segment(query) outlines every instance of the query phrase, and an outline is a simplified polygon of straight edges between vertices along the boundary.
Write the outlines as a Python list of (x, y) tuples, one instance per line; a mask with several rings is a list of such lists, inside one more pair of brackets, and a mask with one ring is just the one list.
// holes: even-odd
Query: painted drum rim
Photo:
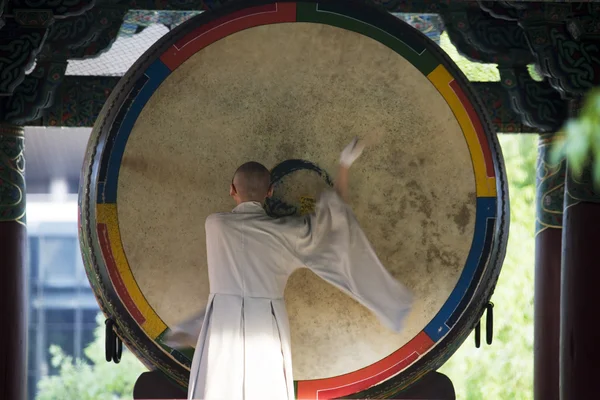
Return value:
[(168, 348), (160, 342), (167, 327), (145, 299), (134, 279), (122, 248), (116, 211), (116, 196), (119, 166), (128, 136), (145, 103), (168, 75), (192, 55), (225, 36), (256, 26), (287, 22), (308, 22), (326, 24), (368, 36), (392, 49), (422, 72), (442, 95), (455, 115), (467, 142), (474, 168), (477, 201), (474, 237), (468, 257), (457, 284), (440, 310), (420, 333), (398, 350), (374, 364), (337, 377), (295, 382), (297, 398), (385, 398), (405, 388), (425, 373), (440, 366), (466, 338), (479, 318), (495, 287), (505, 253), (508, 230), (508, 192), (500, 149), (488, 117), (464, 76), (442, 50), (418, 31), (384, 11), (374, 7), (346, 1), (273, 2), (257, 0), (228, 6), (210, 13), (204, 13), (186, 22), (160, 40), (140, 58), (121, 80), (105, 104), (92, 133), (83, 165), (79, 202), (79, 234), (86, 271), (103, 313), (118, 321), (119, 333), (129, 348), (149, 367), (159, 367), (170, 379), (183, 386), (187, 385), (191, 355)]

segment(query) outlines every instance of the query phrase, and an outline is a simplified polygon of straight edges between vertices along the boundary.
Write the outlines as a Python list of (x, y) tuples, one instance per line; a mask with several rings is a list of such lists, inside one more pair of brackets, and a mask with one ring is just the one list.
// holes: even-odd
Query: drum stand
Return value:
[(143, 372), (138, 378), (135, 384), (133, 392), (133, 399), (137, 400), (146, 399), (150, 400), (151, 399), (187, 399), (187, 393), (176, 385), (167, 379), (163, 373), (156, 371)]
[(407, 389), (396, 395), (393, 399), (402, 400), (455, 400), (455, 393), (453, 385), (450, 379), (445, 375), (436, 371), (432, 371), (423, 376), (423, 377)]
[[(407, 389), (396, 395), (393, 399), (400, 400), (455, 400), (455, 393), (453, 385), (448, 377), (438, 372), (430, 372), (424, 376), (418, 381)], [(181, 389), (171, 382), (160, 371), (150, 371), (140, 375), (134, 387), (133, 397), (135, 400), (166, 399), (172, 400), (179, 399), (186, 399), (186, 392)]]

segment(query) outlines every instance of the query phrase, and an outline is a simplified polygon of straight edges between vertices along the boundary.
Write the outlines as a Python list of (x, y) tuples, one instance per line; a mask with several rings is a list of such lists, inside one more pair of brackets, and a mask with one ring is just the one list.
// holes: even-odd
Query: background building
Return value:
[(48, 349), (50, 345), (59, 345), (69, 356), (84, 357), (83, 349), (92, 341), (99, 309), (86, 276), (81, 257), (77, 229), (77, 195), (80, 169), (90, 129), (86, 128), (28, 128), (26, 132), (27, 138), (26, 156), (28, 160), (26, 177), (27, 181), (28, 259), (29, 309), (28, 362), (28, 385), (29, 399), (35, 399), (37, 381), (43, 376), (57, 373), (52, 365)]

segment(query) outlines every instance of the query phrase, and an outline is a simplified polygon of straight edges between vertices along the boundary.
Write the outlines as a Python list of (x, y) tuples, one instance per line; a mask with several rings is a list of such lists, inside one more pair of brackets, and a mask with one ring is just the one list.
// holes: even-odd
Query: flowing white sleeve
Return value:
[(317, 203), (315, 212), (305, 217), (304, 226), (296, 247), (296, 255), (299, 261), (323, 279), (348, 294), (375, 314), (385, 326), (397, 332), (402, 330), (413, 303), (413, 295), (411, 291), (392, 276), (381, 263), (351, 210), (334, 191), (325, 191)]
[(202, 311), (195, 314), (188, 319), (169, 329), (165, 335), (163, 341), (167, 346), (178, 349), (189, 348), (196, 346), (202, 327), (205, 315), (205, 310)]

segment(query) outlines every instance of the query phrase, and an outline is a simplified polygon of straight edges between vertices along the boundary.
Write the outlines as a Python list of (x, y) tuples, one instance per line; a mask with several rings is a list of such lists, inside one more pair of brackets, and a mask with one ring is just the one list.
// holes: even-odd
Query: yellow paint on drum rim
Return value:
[(482, 145), (479, 141), (475, 128), (472, 121), (459, 98), (450, 85), (454, 79), (443, 65), (439, 65), (427, 76), (444, 97), (457, 119), (461, 127), (469, 149), (473, 163), (477, 192), (477, 197), (495, 197), (497, 193), (496, 190), (496, 181), (494, 177), (487, 177), (486, 166), (482, 149)]
[(133, 275), (122, 246), (121, 237), (119, 230), (119, 224), (116, 204), (97, 204), (96, 209), (97, 214), (96, 216), (98, 224), (105, 224), (107, 228), (113, 258), (118, 272), (128, 292), (136, 306), (145, 319), (145, 322), (141, 326), (145, 333), (152, 339), (156, 339), (167, 327), (165, 323), (161, 320), (152, 308), (141, 291)]

